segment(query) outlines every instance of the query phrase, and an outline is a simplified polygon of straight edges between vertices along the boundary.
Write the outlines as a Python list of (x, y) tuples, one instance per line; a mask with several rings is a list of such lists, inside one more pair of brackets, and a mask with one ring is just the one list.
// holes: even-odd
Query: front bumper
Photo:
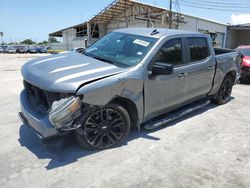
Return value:
[(53, 126), (50, 122), (48, 118), (48, 115), (43, 116), (41, 113), (37, 112), (36, 111), (29, 103), (27, 93), (24, 89), (21, 93), (20, 98), (21, 111), (19, 114), (19, 116), (22, 122), (33, 130), (40, 139), (47, 139), (53, 137), (58, 136), (63, 133), (61, 133), (55, 128)]

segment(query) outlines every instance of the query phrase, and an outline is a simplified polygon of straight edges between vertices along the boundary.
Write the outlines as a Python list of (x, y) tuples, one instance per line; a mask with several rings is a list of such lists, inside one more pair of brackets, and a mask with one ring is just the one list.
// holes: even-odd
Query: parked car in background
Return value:
[(4, 51), (4, 50), (0, 45), (0, 53), (3, 53)]
[(8, 53), (12, 54), (16, 53), (16, 49), (14, 47), (10, 46), (8, 48), (7, 46), (6, 53)]
[(28, 53), (28, 47), (24, 46), (17, 46), (16, 48), (16, 52), (21, 54), (26, 53)]
[(8, 46), (4, 45), (6, 46), (1, 46), (1, 47), (3, 50), (2, 54), (3, 53), (7, 53), (7, 50)]
[(242, 64), (240, 81), (243, 83), (250, 83), (250, 45), (242, 45), (236, 48), (237, 51), (241, 51), (243, 55), (242, 60)]
[(146, 129), (154, 129), (189, 113), (211, 102), (221, 105), (227, 103), (230, 99), (233, 85), (237, 83), (240, 73), (241, 53), (233, 50), (214, 49), (210, 36), (199, 33), (178, 30), (145, 28), (137, 29), (116, 29), (86, 49), (82, 54), (71, 52), (32, 60), (25, 64), (21, 70), (24, 81), (24, 90), (20, 93), (21, 109), (19, 115), (24, 124), (29, 126), (43, 141), (50, 140), (56, 136), (63, 136), (73, 131), (80, 144), (84, 147), (94, 149), (105, 149), (119, 145), (126, 139), (132, 127), (140, 128), (140, 124)]
[(47, 53), (47, 51), (45, 47), (37, 47), (37, 52), (40, 53)]
[(38, 53), (37, 47), (33, 46), (31, 46), (28, 48), (28, 52), (31, 53)]
[(74, 48), (69, 51), (75, 52), (82, 53), (83, 53), (85, 49), (86, 48), (80, 47), (76, 48)]

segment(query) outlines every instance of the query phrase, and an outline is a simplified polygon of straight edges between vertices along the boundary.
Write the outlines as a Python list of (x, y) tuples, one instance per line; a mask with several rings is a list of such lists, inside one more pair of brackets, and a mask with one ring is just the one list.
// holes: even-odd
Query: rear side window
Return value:
[(182, 43), (181, 38), (175, 38), (177, 39), (172, 39), (166, 42), (157, 53), (154, 57), (153, 60), (155, 62), (162, 62), (172, 64), (175, 66), (181, 65), (182, 63)]
[(190, 53), (190, 62), (194, 62), (199, 61), (206, 59), (209, 55), (209, 51), (206, 38), (189, 38), (187, 39), (188, 43), (188, 49)]

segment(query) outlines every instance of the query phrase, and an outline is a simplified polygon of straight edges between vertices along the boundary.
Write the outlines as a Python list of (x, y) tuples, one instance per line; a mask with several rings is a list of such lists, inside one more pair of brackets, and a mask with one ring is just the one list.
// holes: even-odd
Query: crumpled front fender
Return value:
[(137, 76), (130, 77), (124, 74), (121, 74), (113, 76), (89, 83), (83, 86), (77, 90), (77, 95), (83, 95), (83, 102), (92, 105), (103, 106), (107, 104), (114, 99), (120, 97), (128, 99), (133, 102), (136, 106), (138, 113), (138, 117), (139, 121), (143, 119), (143, 83), (142, 79), (139, 79), (135, 77)]

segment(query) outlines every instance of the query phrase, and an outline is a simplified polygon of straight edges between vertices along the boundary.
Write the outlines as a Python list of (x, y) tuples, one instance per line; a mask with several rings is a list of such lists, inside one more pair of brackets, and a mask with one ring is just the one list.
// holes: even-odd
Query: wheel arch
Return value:
[(237, 79), (237, 75), (236, 71), (231, 69), (230, 71), (229, 69), (229, 71), (225, 73), (221, 71), (217, 71), (217, 73), (215, 75), (213, 86), (211, 90), (208, 95), (211, 96), (217, 95), (216, 94), (220, 88), (222, 83), (223, 83), (223, 80), (228, 76), (230, 76), (232, 78), (233, 82), (233, 84), (235, 84), (237, 80), (235, 79)]
[(139, 128), (138, 121), (139, 116), (138, 114), (138, 110), (136, 104), (131, 100), (127, 98), (123, 97), (117, 97), (113, 99), (109, 102), (112, 103), (118, 103), (126, 109), (129, 114), (129, 115), (131, 119), (131, 127), (135, 127)]
[(232, 70), (230, 71), (226, 74), (224, 78), (228, 76), (230, 76), (233, 80), (234, 84), (236, 80), (236, 75), (237, 75), (235, 70)]
[[(236, 78), (236, 72), (232, 70), (232, 71), (227, 72), (223, 78), (221, 85), (220, 83), (220, 87), (217, 92), (217, 93), (210, 98), (210, 101), (215, 104), (222, 105), (227, 103), (230, 99), (231, 94), (233, 85), (235, 84)], [(229, 89), (225, 89), (225, 86), (225, 85), (222, 84), (227, 80), (229, 79), (233, 79), (230, 81), (232, 82), (230, 86), (229, 86), (230, 91), (226, 91)], [(224, 89), (220, 89), (223, 88), (224, 88)], [(226, 87), (228, 87), (227, 85)]]

